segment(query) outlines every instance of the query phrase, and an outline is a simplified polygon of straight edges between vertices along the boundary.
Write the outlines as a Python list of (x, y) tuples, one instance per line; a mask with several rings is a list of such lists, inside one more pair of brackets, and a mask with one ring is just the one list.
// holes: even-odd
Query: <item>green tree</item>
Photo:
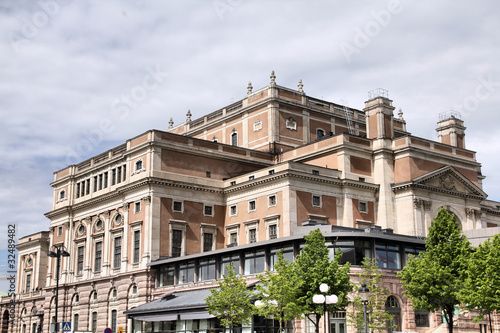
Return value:
[(218, 280), (219, 288), (210, 289), (211, 295), (205, 299), (208, 306), (207, 311), (212, 315), (220, 319), (222, 325), (229, 328), (232, 333), (234, 325), (246, 324), (250, 323), (253, 308), (251, 301), (253, 294), (248, 288), (244, 278), (236, 274), (234, 267), (231, 263), (226, 274), (220, 282)]
[(260, 292), (258, 296), (263, 305), (257, 308), (257, 314), (267, 318), (271, 318), (275, 320), (279, 320), (280, 328), (280, 332), (282, 332), (283, 326), (283, 321), (290, 320), (301, 315), (301, 311), (296, 301), (297, 292), (302, 282), (300, 276), (294, 272), (294, 266), (287, 261), (283, 256), (283, 252), (281, 249), (277, 254), (277, 260), (274, 266), (274, 272), (267, 271), (263, 274), (257, 275), (261, 283), (255, 287)]
[(460, 297), (460, 292), (464, 285), (463, 272), (467, 267), (471, 251), (469, 242), (463, 234), (453, 214), (449, 213), (442, 207), (432, 222), (426, 242), (426, 250), (418, 256), (410, 256), (406, 266), (399, 274), (405, 289), (404, 293), (411, 299), (414, 309), (425, 310), (429, 312), (441, 309), (448, 324), (448, 331), (452, 333), (455, 306), (461, 304)]
[(325, 239), (320, 230), (317, 229), (310, 232), (305, 238), (306, 244), (294, 262), (295, 272), (299, 275), (303, 282), (298, 290), (297, 300), (297, 304), (300, 308), (302, 313), (309, 320), (314, 323), (316, 332), (319, 333), (319, 323), (324, 310), (323, 305), (314, 304), (312, 300), (313, 296), (321, 293), (319, 289), (320, 284), (325, 283), (329, 286), (328, 294), (338, 296), (338, 302), (327, 306), (327, 311), (343, 311), (346, 307), (348, 303), (347, 295), (352, 289), (349, 276), (350, 268), (349, 262), (341, 266), (341, 260), (342, 256), (339, 250), (334, 256), (334, 260), (330, 261), (328, 248), (325, 245)]
[(479, 309), (479, 317), (474, 318), (476, 321), (483, 320), (487, 314), (490, 320), (490, 330), (492, 330), (491, 323), (491, 313), (495, 311), (500, 311), (500, 235), (495, 235), (492, 240), (488, 240), (481, 244), (472, 254), (469, 262), (468, 269), (464, 271), (465, 282), (465, 286), (461, 293), (463, 302), (468, 304), (467, 307), (471, 309)]
[[(396, 328), (387, 324), (391, 322), (394, 316), (385, 311), (385, 303), (389, 295), (388, 288), (383, 287), (381, 283), (382, 273), (378, 272), (377, 259), (365, 257), (362, 262), (362, 272), (357, 274), (359, 278), (359, 285), (355, 287), (357, 291), (361, 286), (364, 283), (369, 290), (368, 302), (366, 306), (366, 309), (368, 313), (367, 322), (368, 332), (381, 332), (385, 331), (389, 328)], [(352, 311), (348, 315), (348, 319), (355, 327), (364, 328), (364, 308), (361, 301), (361, 297), (356, 294), (354, 298)]]

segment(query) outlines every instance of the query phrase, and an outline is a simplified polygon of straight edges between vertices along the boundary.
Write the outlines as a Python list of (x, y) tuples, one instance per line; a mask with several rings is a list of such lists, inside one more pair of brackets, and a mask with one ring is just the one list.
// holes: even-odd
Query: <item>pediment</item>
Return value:
[(395, 184), (394, 188), (411, 187), (423, 188), (423, 189), (465, 197), (468, 197), (483, 200), (487, 197), (487, 194), (475, 184), (453, 167), (451, 166), (446, 166), (430, 172), (421, 176), (415, 178), (410, 181), (403, 184)]
[(455, 193), (468, 196), (479, 197), (483, 199), (487, 197), (486, 193), (452, 166), (446, 166), (433, 171), (413, 179), (412, 183), (419, 186), (438, 191), (443, 192)]

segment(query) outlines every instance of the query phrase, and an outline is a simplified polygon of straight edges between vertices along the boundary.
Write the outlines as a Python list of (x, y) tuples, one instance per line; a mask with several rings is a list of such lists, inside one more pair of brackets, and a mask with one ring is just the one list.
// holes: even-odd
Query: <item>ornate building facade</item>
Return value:
[[(46, 256), (53, 246), (64, 246), (69, 255), (61, 258), (58, 294), (58, 322), (71, 322), (73, 331), (103, 331), (106, 327), (129, 332), (176, 330), (204, 331), (214, 326), (214, 322), (205, 312), (199, 298), (220, 279), (227, 263), (238, 263), (239, 272), (251, 280), (265, 269), (271, 269), (277, 248), (286, 248), (290, 259), (298, 252), (304, 231), (319, 226), (329, 242), (334, 238), (357, 272), (361, 254), (378, 258), (392, 297), (388, 304), (398, 313), (398, 330), (423, 332), (440, 326), (442, 322), (439, 315), (415, 313), (394, 274), (404, 265), (406, 255), (422, 248), (430, 223), (442, 205), (454, 214), (464, 231), (493, 230), (500, 225), (499, 203), (488, 200), (482, 188), (483, 174), (474, 152), (465, 148), (465, 123), (455, 114), (445, 115), (438, 123), (439, 142), (413, 136), (407, 130), (401, 109), (394, 115), (395, 109), (385, 90), (372, 91), (363, 111), (307, 96), (300, 81), (297, 90), (278, 86), (273, 72), (269, 85), (257, 91), (249, 84), (244, 99), (193, 121), (188, 110), (185, 123), (175, 126), (171, 120), (167, 131), (150, 130), (88, 160), (54, 172), (52, 209), (45, 216), (50, 219), (49, 231), (42, 231), (20, 238), (16, 296), (12, 322), (8, 322), (10, 298), (0, 300), (3, 333), (49, 332), (55, 317), (56, 259)], [(479, 326), (465, 318), (457, 323), (464, 330), (477, 330)], [(305, 322), (294, 327), (297, 332), (309, 332)], [(329, 325), (346, 325), (342, 318), (332, 318)]]

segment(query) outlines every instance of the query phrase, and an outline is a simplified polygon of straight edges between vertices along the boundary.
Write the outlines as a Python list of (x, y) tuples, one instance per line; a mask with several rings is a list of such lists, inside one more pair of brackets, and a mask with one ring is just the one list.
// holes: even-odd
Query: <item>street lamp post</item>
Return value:
[(318, 304), (323, 304), (324, 326), (324, 332), (326, 333), (328, 332), (327, 328), (326, 311), (326, 305), (329, 304), (334, 304), (338, 302), (338, 297), (335, 295), (326, 295), (329, 289), (328, 285), (326, 283), (322, 283), (319, 287), (319, 288), (322, 293), (323, 294), (314, 295), (313, 298), (313, 303)]
[(56, 284), (55, 307), (55, 332), (59, 332), (58, 313), (58, 299), (59, 279), (60, 265), (61, 261), (61, 257), (67, 257), (71, 255), (67, 252), (65, 247), (61, 244), (62, 245), (53, 245), (50, 250), (47, 254), (50, 257), (57, 258), (56, 265)]
[(365, 333), (368, 333), (367, 322), (367, 306), (369, 298), (369, 290), (364, 282), (362, 285), (358, 292), (361, 298), (361, 303), (363, 304), (364, 320), (365, 329)]

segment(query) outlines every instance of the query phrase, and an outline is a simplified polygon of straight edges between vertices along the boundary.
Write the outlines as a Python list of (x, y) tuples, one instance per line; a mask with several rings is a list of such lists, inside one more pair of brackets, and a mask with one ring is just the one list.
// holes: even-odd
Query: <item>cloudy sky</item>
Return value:
[(0, 212), (3, 217), (0, 228), (0, 249), (6, 249), (7, 224), (17, 224), (17, 237), (48, 229), (49, 221), (43, 214), (51, 210), (53, 172), (71, 164), (75, 164), (125, 142), (129, 138), (151, 129), (166, 130), (171, 116), (176, 125), (184, 121), (187, 110), (191, 110), (194, 119), (244, 97), (249, 80), (256, 90), (268, 84), (271, 70), (275, 70), (278, 84), (294, 89), (301, 78), (308, 95), (362, 109), (369, 90), (381, 87), (387, 90), (397, 109), (402, 107), (408, 130), (415, 136), (437, 139), (435, 129), (439, 114), (452, 110), (460, 112), (467, 128), (466, 143), (468, 148), (474, 150), (486, 176), (484, 187), (490, 199), (500, 200), (500, 177), (497, 166), (500, 162), (500, 129), (498, 122), (500, 99), (500, 26), (498, 2), (390, 0), (384, 1), (207, 0), (203, 1), (170, 0), (154, 1), (1, 0), (0, 5), (0, 108), (1, 115), (0, 152), (4, 158), (0, 166)]

